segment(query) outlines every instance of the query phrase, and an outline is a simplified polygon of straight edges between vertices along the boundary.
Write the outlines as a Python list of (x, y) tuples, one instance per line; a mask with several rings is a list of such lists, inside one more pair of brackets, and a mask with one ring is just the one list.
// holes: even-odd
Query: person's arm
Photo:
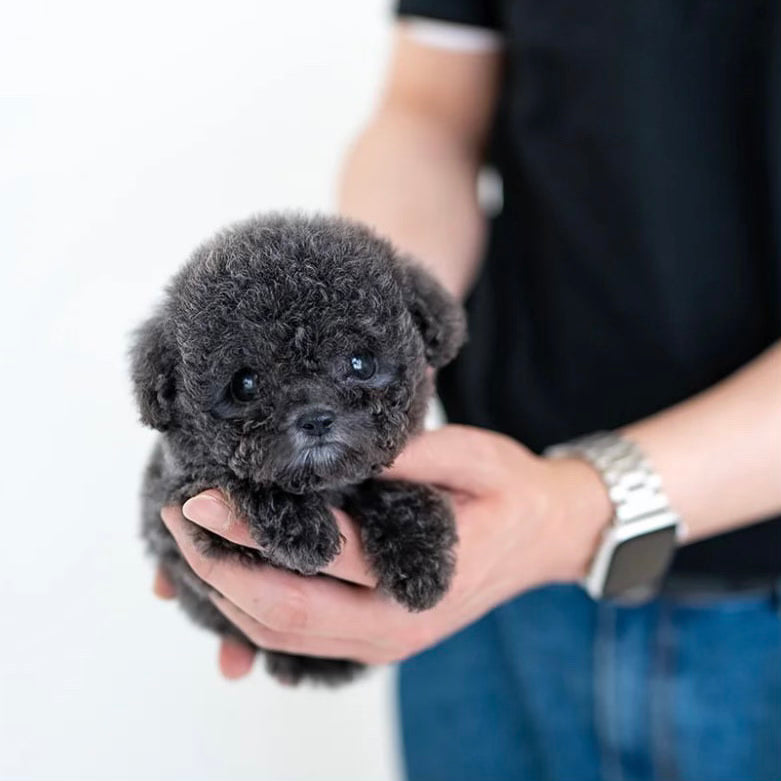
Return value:
[(340, 212), (372, 226), (426, 266), (456, 297), (463, 297), (478, 269), (486, 229), (477, 198), (477, 179), (492, 118), (500, 78), (501, 58), (499, 51), (479, 52), (452, 51), (419, 44), (401, 23), (398, 30), (389, 76), (376, 112), (347, 155), (340, 191)]
[(625, 435), (639, 445), (661, 477), (671, 505), (681, 516), (688, 530), (687, 542), (719, 534), (781, 512), (781, 342), (777, 342), (761, 355), (721, 383), (682, 403), (623, 429)]

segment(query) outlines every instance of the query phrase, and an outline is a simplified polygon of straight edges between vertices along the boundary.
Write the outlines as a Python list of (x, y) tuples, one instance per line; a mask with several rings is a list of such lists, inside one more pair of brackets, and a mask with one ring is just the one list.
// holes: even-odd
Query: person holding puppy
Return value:
[[(506, 779), (769, 779), (781, 767), (781, 479), (781, 211), (781, 92), (777, 4), (582, 4), (401, 0), (399, 28), (389, 78), (376, 113), (349, 153), (341, 194), (342, 212), (375, 227), (420, 260), (469, 308), (470, 342), (437, 382), (452, 424), (420, 436), (402, 453), (388, 475), (438, 485), (452, 493), (460, 542), (453, 586), (433, 610), (411, 614), (376, 589), (351, 518), (336, 514), (346, 544), (326, 571), (332, 579), (308, 579), (203, 562), (182, 531), (185, 517), (232, 540), (252, 545), (242, 518), (213, 490), (162, 514), (192, 567), (225, 595), (224, 614), (265, 648), (320, 657), (337, 645), (342, 656), (370, 663), (401, 662), (400, 697), (405, 762), (411, 781)], [(503, 209), (487, 222), (478, 203), (476, 182), (486, 159), (503, 177)], [(223, 674), (238, 678), (252, 667), (251, 649), (227, 638), (220, 652)], [(158, 579), (158, 594), (170, 594), (170, 584)]]

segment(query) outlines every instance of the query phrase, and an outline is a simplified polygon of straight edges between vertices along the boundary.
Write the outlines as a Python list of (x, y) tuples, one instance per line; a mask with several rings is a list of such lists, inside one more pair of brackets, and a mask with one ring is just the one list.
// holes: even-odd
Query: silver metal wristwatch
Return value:
[(604, 533), (582, 585), (593, 598), (617, 598), (629, 601), (643, 601), (657, 592), (671, 561), (678, 542), (683, 537), (683, 526), (677, 514), (672, 511), (661, 485), (661, 480), (639, 448), (632, 442), (613, 432), (599, 432), (548, 448), (543, 455), (554, 458), (571, 457), (584, 459), (598, 472), (606, 486), (614, 508), (613, 518)]

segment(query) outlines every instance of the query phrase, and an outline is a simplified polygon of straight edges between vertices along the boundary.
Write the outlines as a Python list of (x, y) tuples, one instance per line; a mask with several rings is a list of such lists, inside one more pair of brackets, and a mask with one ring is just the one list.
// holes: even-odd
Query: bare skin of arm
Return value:
[(781, 342), (777, 342), (762, 354), (724, 381), (685, 402), (624, 428), (623, 432), (640, 446), (662, 477), (665, 490), (671, 503), (685, 521), (690, 542), (725, 532), (781, 512)]
[[(611, 505), (598, 475), (585, 463), (572, 459), (549, 461), (536, 456), (519, 443), (500, 434), (464, 426), (450, 426), (418, 437), (399, 458), (388, 476), (436, 484), (452, 492), (460, 538), (456, 576), (451, 591), (433, 610), (412, 615), (376, 590), (351, 519), (338, 512), (335, 516), (346, 541), (342, 553), (324, 571), (333, 578), (305, 578), (270, 568), (251, 571), (201, 559), (186, 534), (185, 517), (242, 544), (255, 546), (244, 522), (216, 491), (209, 491), (180, 507), (164, 508), (163, 517), (195, 571), (225, 596), (216, 605), (260, 646), (289, 652), (344, 657), (378, 664), (404, 658), (444, 638), (520, 592), (545, 583), (576, 580), (585, 573), (600, 533), (611, 517)], [(477, 271), (484, 239), (484, 223), (476, 199), (476, 180), (501, 70), (500, 54), (455, 53), (423, 47), (402, 33), (398, 39), (389, 81), (376, 115), (349, 153), (341, 191), (342, 212), (373, 225), (419, 259), (455, 294), (463, 297)], [(659, 472), (671, 503), (687, 524), (690, 542), (746, 525), (781, 510), (781, 342), (718, 385), (670, 409), (625, 427), (624, 433), (639, 444)], [(247, 646), (225, 641), (220, 652), (221, 669), (227, 677), (239, 677), (251, 669), (253, 653)], [(156, 594), (171, 596), (170, 585), (157, 578)]]
[(485, 239), (485, 221), (478, 204), (476, 184), (496, 100), (501, 68), (501, 53), (457, 53), (419, 45), (405, 34), (403, 24), (397, 36), (389, 77), (374, 117), (353, 145), (346, 159), (340, 193), (340, 212), (373, 226), (425, 265), (456, 297), (463, 298), (476, 274)]

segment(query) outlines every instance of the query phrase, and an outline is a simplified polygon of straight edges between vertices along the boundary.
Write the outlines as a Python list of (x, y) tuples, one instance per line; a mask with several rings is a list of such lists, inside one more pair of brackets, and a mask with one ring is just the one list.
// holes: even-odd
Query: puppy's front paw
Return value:
[(236, 544), (220, 536), (190, 523), (191, 538), (201, 554), (209, 558), (234, 561), (245, 566), (257, 566), (267, 562), (267, 557), (261, 552), (249, 547)]
[(426, 486), (398, 481), (366, 481), (347, 503), (346, 510), (359, 519), (365, 549), (378, 580), (378, 585), (411, 611), (419, 611), (431, 608), (443, 597), (450, 584), (454, 568), (454, 547), (457, 540), (452, 512), (448, 503), (440, 493)]
[(270, 560), (275, 564), (299, 572), (304, 575), (313, 575), (319, 572), (338, 555), (341, 549), (341, 536), (332, 520), (330, 524), (324, 523), (287, 530), (265, 549)]
[[(381, 566), (385, 568), (379, 579), (379, 585), (409, 610), (416, 612), (429, 609), (436, 605), (445, 594), (451, 582), (454, 565), (452, 552), (439, 548), (427, 556), (419, 556), (417, 550), (391, 561), (386, 556)], [(375, 565), (378, 573), (380, 568)]]
[(334, 518), (322, 500), (317, 495), (293, 495), (280, 492), (266, 498), (262, 515), (257, 514), (250, 518), (250, 531), (270, 561), (279, 566), (294, 570), (306, 575), (313, 575), (320, 571), (337, 556), (341, 549), (342, 540)]

